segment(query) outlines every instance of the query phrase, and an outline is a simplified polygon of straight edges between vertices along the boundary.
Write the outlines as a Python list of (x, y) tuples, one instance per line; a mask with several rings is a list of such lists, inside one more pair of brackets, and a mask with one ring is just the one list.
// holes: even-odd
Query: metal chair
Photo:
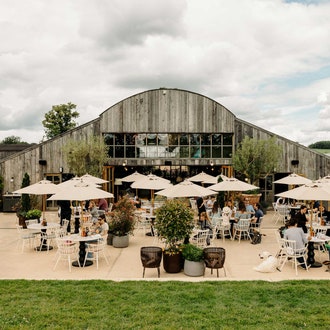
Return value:
[(55, 264), (53, 270), (55, 271), (57, 265), (60, 260), (64, 260), (68, 262), (69, 270), (71, 273), (71, 267), (72, 261), (77, 261), (80, 268), (79, 255), (78, 256), (79, 249), (78, 244), (75, 243), (67, 239), (61, 238), (56, 238), (56, 241), (58, 249), (57, 256), (58, 256)]
[(225, 249), (220, 247), (208, 247), (203, 249), (203, 253), (204, 257), (205, 267), (211, 269), (211, 274), (213, 274), (213, 269), (217, 269), (217, 277), (219, 277), (219, 269), (223, 267), (225, 277), (226, 275), (226, 271), (224, 266), (225, 260)]
[(194, 235), (192, 239), (192, 244), (196, 245), (198, 247), (203, 248), (207, 246), (207, 240), (209, 237), (210, 233), (209, 229), (205, 229), (207, 230), (196, 230), (198, 231), (194, 232)]
[(143, 279), (145, 275), (145, 268), (157, 268), (158, 274), (158, 279), (160, 276), (160, 265), (162, 258), (162, 248), (160, 247), (153, 246), (150, 246), (146, 247), (141, 247), (140, 251), (140, 255), (143, 268)]

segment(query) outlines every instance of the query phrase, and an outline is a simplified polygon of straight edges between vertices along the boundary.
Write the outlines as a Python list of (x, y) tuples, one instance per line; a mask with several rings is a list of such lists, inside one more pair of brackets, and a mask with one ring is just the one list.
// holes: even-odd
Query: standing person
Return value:
[(295, 215), (294, 219), (295, 219), (297, 223), (297, 227), (303, 228), (302, 229), (305, 234), (306, 232), (307, 234), (307, 226), (306, 226), (309, 219), (308, 219), (306, 215), (307, 209), (308, 208), (304, 205), (302, 205), (300, 209), (296, 215)]
[(91, 219), (93, 223), (96, 223), (98, 220), (98, 210), (94, 201), (90, 201), (89, 206), (89, 211), (91, 215), (92, 218)]
[(203, 198), (202, 197), (198, 197), (196, 202), (198, 211), (199, 220), (201, 220), (201, 213), (205, 212), (206, 214), (206, 209)]
[(108, 201), (107, 203), (106, 199), (102, 198), (104, 199), (99, 199), (98, 204), (98, 206), (99, 210), (103, 210), (104, 212), (108, 212)]
[(72, 213), (71, 209), (71, 205), (69, 200), (64, 200), (62, 201), (58, 201), (58, 204), (60, 208), (60, 225), (63, 226), (63, 221), (64, 219), (69, 220), (69, 222), (66, 230), (70, 233), (71, 231), (71, 223), (70, 225), (71, 219), (71, 213)]
[[(311, 237), (306, 238), (306, 237), (302, 229), (302, 228), (297, 227), (297, 222), (295, 218), (289, 220), (288, 224), (288, 228), (285, 232), (284, 234), (284, 238), (288, 240), (294, 240), (296, 243), (296, 249), (301, 249), (305, 247), (308, 242), (311, 238)], [(306, 267), (304, 263), (304, 258), (302, 257), (297, 258), (297, 259), (300, 264), (300, 267), (306, 269)]]

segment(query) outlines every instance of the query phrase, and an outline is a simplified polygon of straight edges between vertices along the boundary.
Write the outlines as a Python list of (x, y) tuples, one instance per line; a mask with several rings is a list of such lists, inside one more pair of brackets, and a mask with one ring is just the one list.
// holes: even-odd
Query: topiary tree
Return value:
[[(29, 194), (22, 194), (21, 203), (21, 208), (20, 213), (25, 215), (27, 211), (29, 211), (31, 208), (31, 202)], [(30, 178), (28, 174), (26, 173), (25, 173), (23, 178), (21, 188), (24, 188), (30, 185)]]
[(105, 143), (103, 137), (95, 136), (90, 138), (87, 143), (85, 140), (76, 141), (71, 139), (63, 148), (63, 152), (71, 172), (79, 176), (88, 173), (95, 176), (100, 177), (102, 174), (103, 165), (106, 163), (108, 156), (108, 147)]
[(276, 140), (275, 137), (265, 140), (259, 140), (245, 137), (237, 149), (233, 158), (233, 166), (235, 170), (241, 173), (247, 177), (251, 184), (258, 184), (259, 178), (264, 178), (271, 173), (272, 173), (277, 166), (282, 152), (282, 148), (276, 144)]

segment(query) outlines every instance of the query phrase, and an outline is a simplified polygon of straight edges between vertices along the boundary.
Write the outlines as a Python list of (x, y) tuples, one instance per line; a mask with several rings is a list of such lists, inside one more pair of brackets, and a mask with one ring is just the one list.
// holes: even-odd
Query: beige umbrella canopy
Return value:
[(306, 184), (297, 188), (276, 194), (276, 196), (287, 198), (289, 198), (299, 200), (311, 200), (313, 201), (318, 200), (323, 201), (330, 200), (330, 187), (328, 184), (315, 181), (312, 181), (312, 183)]
[(205, 179), (207, 180), (203, 181), (203, 184), (217, 184), (220, 176), (222, 180), (224, 180), (228, 179), (228, 177), (222, 174), (219, 175), (215, 177), (209, 178), (211, 179)]
[(312, 182), (313, 181), (309, 179), (294, 173), (291, 174), (278, 180), (274, 181), (274, 183), (278, 184), (297, 185), (307, 184)]
[(186, 180), (185, 181), (160, 191), (156, 193), (158, 195), (165, 196), (169, 198), (182, 197), (189, 197), (208, 196), (216, 194), (217, 193), (212, 190), (208, 189), (193, 183), (193, 182)]
[(208, 187), (209, 189), (217, 191), (235, 191), (240, 192), (250, 190), (258, 189), (259, 187), (256, 186), (239, 180), (235, 178), (228, 178), (223, 181)]
[(131, 184), (131, 188), (136, 189), (142, 189), (151, 190), (151, 194), (152, 206), (154, 206), (154, 191), (156, 190), (160, 190), (165, 189), (171, 186), (173, 186), (172, 185), (169, 180), (162, 178), (152, 174), (150, 174), (146, 176), (146, 177), (136, 181)]
[(45, 217), (46, 199), (46, 195), (53, 194), (59, 191), (59, 187), (48, 180), (42, 180), (36, 183), (20, 189), (13, 192), (13, 193), (20, 194), (25, 194), (42, 195), (42, 204), (43, 220)]
[(126, 182), (134, 182), (145, 178), (148, 176), (138, 173), (137, 171), (135, 172), (134, 173), (127, 176), (121, 179), (121, 181)]
[(97, 188), (99, 187), (99, 184), (94, 183), (86, 181), (86, 179), (82, 179), (81, 177), (76, 176), (68, 180), (63, 182), (57, 185), (61, 190), (70, 188), (78, 184), (83, 183), (87, 183)]
[(100, 184), (107, 183), (108, 181), (91, 175), (86, 173), (85, 175), (81, 176), (81, 179), (84, 179), (82, 180), (89, 183)]
[(114, 198), (113, 194), (100, 189), (95, 186), (95, 184), (83, 182), (79, 182), (68, 189), (61, 189), (47, 200), (70, 200), (83, 201), (92, 199), (109, 198)]
[(215, 177), (206, 173), (202, 171), (202, 172), (190, 178), (188, 178), (189, 181), (196, 182), (206, 182), (207, 180), (211, 180), (213, 179), (214, 181)]

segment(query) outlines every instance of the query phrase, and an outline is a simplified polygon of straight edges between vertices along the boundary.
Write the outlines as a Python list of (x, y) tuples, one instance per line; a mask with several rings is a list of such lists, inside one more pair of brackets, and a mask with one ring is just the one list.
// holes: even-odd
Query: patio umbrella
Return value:
[(216, 194), (216, 192), (193, 183), (193, 182), (186, 180), (182, 182), (173, 186), (167, 188), (158, 192), (155, 193), (158, 195), (165, 196), (169, 198), (182, 197), (195, 197), (202, 196), (202, 197)]
[[(320, 182), (316, 181), (312, 181), (312, 183), (307, 184), (291, 190), (277, 194), (276, 196), (278, 196), (286, 198), (290, 198), (298, 200), (305, 200), (316, 201), (314, 200), (325, 201), (330, 200), (330, 185)], [(312, 220), (313, 222), (312, 215), (310, 222), (310, 229), (312, 232)]]
[(293, 173), (291, 174), (278, 180), (274, 181), (274, 183), (278, 184), (297, 185), (307, 184), (312, 182), (313, 181), (309, 179), (299, 175)]
[(287, 191), (276, 194), (276, 196), (278, 196), (286, 198), (290, 198), (300, 200), (319, 200), (321, 201), (330, 200), (330, 187), (328, 184), (320, 182), (314, 181), (311, 182), (313, 183), (306, 184), (297, 188), (292, 189)]
[(136, 189), (142, 189), (151, 190), (151, 192), (152, 208), (154, 205), (154, 191), (156, 190), (160, 190), (165, 189), (171, 186), (173, 186), (172, 185), (169, 180), (162, 178), (152, 174), (150, 174), (146, 176), (146, 177), (136, 181), (131, 184), (131, 188)]
[(20, 189), (13, 192), (13, 193), (22, 194), (26, 194), (41, 195), (42, 197), (42, 205), (43, 219), (45, 219), (46, 198), (47, 195), (52, 194), (53, 194), (59, 191), (59, 190), (58, 186), (52, 183), (51, 181), (47, 180), (42, 180), (36, 183)]
[(69, 189), (61, 189), (47, 200), (70, 200), (83, 201), (92, 199), (109, 198), (114, 198), (113, 194), (105, 191), (96, 187), (94, 184), (85, 182), (79, 182), (74, 185)]
[(121, 181), (126, 182), (134, 182), (145, 178), (148, 176), (138, 173), (137, 171), (135, 172), (134, 173), (127, 176), (121, 179)]
[(256, 186), (239, 180), (235, 178), (228, 178), (223, 181), (208, 187), (209, 189), (217, 191), (244, 191), (257, 189), (260, 188)]
[(215, 177), (206, 173), (202, 171), (202, 172), (190, 178), (188, 178), (189, 181), (196, 182), (205, 182), (206, 180), (210, 180), (215, 179)]
[(81, 176), (81, 180), (82, 179), (87, 182), (89, 183), (100, 184), (107, 183), (108, 181), (91, 175), (86, 173), (85, 175)]
[(222, 174), (221, 174), (219, 175), (218, 176), (207, 179), (204, 182), (203, 180), (203, 184), (217, 184), (220, 177), (223, 181), (227, 179), (228, 179), (228, 177)]

